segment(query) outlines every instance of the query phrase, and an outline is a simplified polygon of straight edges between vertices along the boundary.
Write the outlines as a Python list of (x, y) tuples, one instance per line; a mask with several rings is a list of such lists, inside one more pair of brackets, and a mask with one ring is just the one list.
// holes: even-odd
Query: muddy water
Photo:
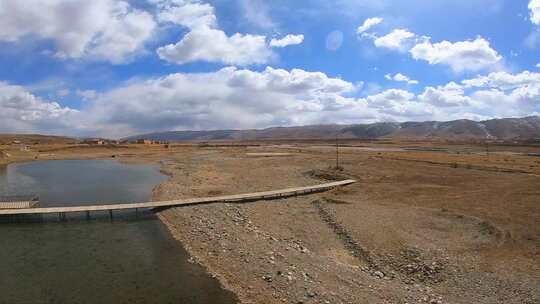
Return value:
[[(157, 218), (148, 212), (136, 214), (127, 212), (115, 215), (114, 222), (104, 215), (94, 215), (90, 221), (75, 216), (63, 223), (53, 217), (37, 223), (28, 220), (4, 221), (0, 225), (0, 303), (214, 303), (236, 303), (233, 295), (221, 289), (217, 281), (206, 274), (203, 269), (189, 262), (189, 257), (182, 247), (175, 241)], [(42, 206), (61, 206), (94, 203), (114, 203), (144, 201), (150, 199), (152, 188), (165, 179), (154, 166), (128, 165), (106, 160), (80, 160), (76, 161), (49, 161), (10, 165), (5, 169), (0, 168), (0, 195), (37, 193)]]

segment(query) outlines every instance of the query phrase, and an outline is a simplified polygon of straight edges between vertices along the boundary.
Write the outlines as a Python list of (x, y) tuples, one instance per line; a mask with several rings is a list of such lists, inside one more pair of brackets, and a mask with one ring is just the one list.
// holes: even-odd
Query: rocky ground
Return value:
[[(342, 157), (343, 171), (330, 170), (333, 160), (324, 149), (306, 147), (288, 148), (290, 155), (257, 157), (255, 153), (276, 152), (276, 147), (254, 148), (205, 148), (173, 153), (163, 162), (163, 169), (172, 178), (155, 190), (157, 199), (243, 193), (315, 184), (334, 179), (353, 178), (359, 180), (357, 184), (325, 193), (279, 200), (244, 204), (224, 204), (171, 209), (160, 212), (159, 216), (193, 256), (193, 261), (203, 265), (229, 289), (237, 294), (242, 303), (538, 303), (540, 296), (539, 260), (540, 230), (537, 224), (540, 217), (539, 166), (534, 159), (508, 154), (495, 154), (487, 161), (477, 154), (448, 159), (436, 152), (369, 152), (344, 149)], [(509, 162), (520, 168), (526, 167), (527, 172), (511, 172)]]
[(122, 161), (159, 163), (170, 179), (155, 189), (155, 200), (245, 193), (308, 185), (348, 178), (357, 179), (356, 184), (327, 192), (278, 200), (236, 204), (219, 204), (168, 209), (157, 213), (171, 232), (191, 254), (193, 262), (201, 264), (228, 289), (236, 293), (242, 303), (540, 303), (540, 157), (526, 156), (527, 152), (540, 152), (538, 147), (491, 147), (491, 153), (485, 154), (484, 147), (428, 145), (426, 150), (416, 144), (405, 146), (414, 150), (403, 150), (404, 145), (380, 144), (364, 147), (342, 147), (340, 157), (343, 170), (333, 170), (335, 148), (330, 146), (288, 143), (287, 145), (223, 146), (174, 145), (167, 149), (163, 146), (91, 147), (65, 145), (32, 147), (31, 151), (23, 152), (7, 147), (2, 149), (11, 155), (5, 162), (35, 159), (79, 158), (115, 158)]

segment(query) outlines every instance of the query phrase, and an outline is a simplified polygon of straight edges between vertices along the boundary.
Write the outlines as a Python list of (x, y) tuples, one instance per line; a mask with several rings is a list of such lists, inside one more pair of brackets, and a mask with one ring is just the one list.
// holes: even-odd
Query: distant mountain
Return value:
[(278, 127), (255, 130), (225, 130), (203, 131), (175, 131), (145, 134), (125, 138), (126, 140), (147, 139), (163, 141), (201, 141), (224, 140), (253, 140), (276, 139), (322, 139), (337, 138), (376, 139), (380, 138), (403, 139), (421, 139), (465, 141), (490, 139), (495, 140), (530, 140), (540, 138), (540, 116), (535, 116), (521, 118), (494, 119), (485, 121), (459, 120), (444, 122), (431, 121), (423, 122), (383, 123), (344, 125), (319, 125), (292, 127)]
[(77, 142), (77, 140), (72, 138), (60, 136), (56, 136), (33, 134), (0, 134), (0, 144), (7, 144), (18, 143), (30, 145), (31, 144), (64, 144)]

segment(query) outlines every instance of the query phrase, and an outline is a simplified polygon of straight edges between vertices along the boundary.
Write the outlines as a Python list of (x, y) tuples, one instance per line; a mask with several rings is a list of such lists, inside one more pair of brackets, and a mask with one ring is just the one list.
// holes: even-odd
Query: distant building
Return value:
[(87, 139), (82, 142), (83, 144), (94, 145), (104, 145), (105, 143), (105, 141), (100, 139)]
[(146, 139), (139, 139), (135, 142), (138, 144), (141, 144), (150, 145), (154, 143), (152, 140)]

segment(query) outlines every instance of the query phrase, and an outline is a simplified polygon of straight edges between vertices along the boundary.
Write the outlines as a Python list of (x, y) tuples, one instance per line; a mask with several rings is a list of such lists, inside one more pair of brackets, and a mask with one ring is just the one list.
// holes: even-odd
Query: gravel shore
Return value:
[[(534, 176), (477, 170), (457, 169), (452, 166), (406, 162), (384, 158), (376, 153), (351, 153), (343, 156), (345, 170), (339, 173), (328, 169), (333, 164), (323, 154), (308, 150), (290, 151), (292, 155), (275, 157), (267, 156), (255, 157), (248, 148), (200, 149), (169, 156), (162, 164), (162, 169), (171, 178), (156, 189), (155, 198), (160, 199), (245, 193), (316, 184), (322, 181), (352, 177), (360, 180), (358, 184), (324, 193), (286, 199), (242, 204), (219, 204), (168, 209), (158, 213), (159, 217), (193, 257), (193, 262), (201, 264), (228, 289), (234, 292), (243, 303), (539, 303), (538, 259), (538, 228), (531, 225), (538, 214), (537, 193), (526, 197), (518, 195), (530, 189), (539, 180)], [(509, 207), (506, 214), (517, 217), (511, 220), (496, 208), (505, 203), (500, 197), (519, 200), (519, 207)], [(497, 191), (480, 200), (477, 196), (486, 182), (501, 186)], [(471, 201), (477, 202), (475, 208), (467, 208)]]

